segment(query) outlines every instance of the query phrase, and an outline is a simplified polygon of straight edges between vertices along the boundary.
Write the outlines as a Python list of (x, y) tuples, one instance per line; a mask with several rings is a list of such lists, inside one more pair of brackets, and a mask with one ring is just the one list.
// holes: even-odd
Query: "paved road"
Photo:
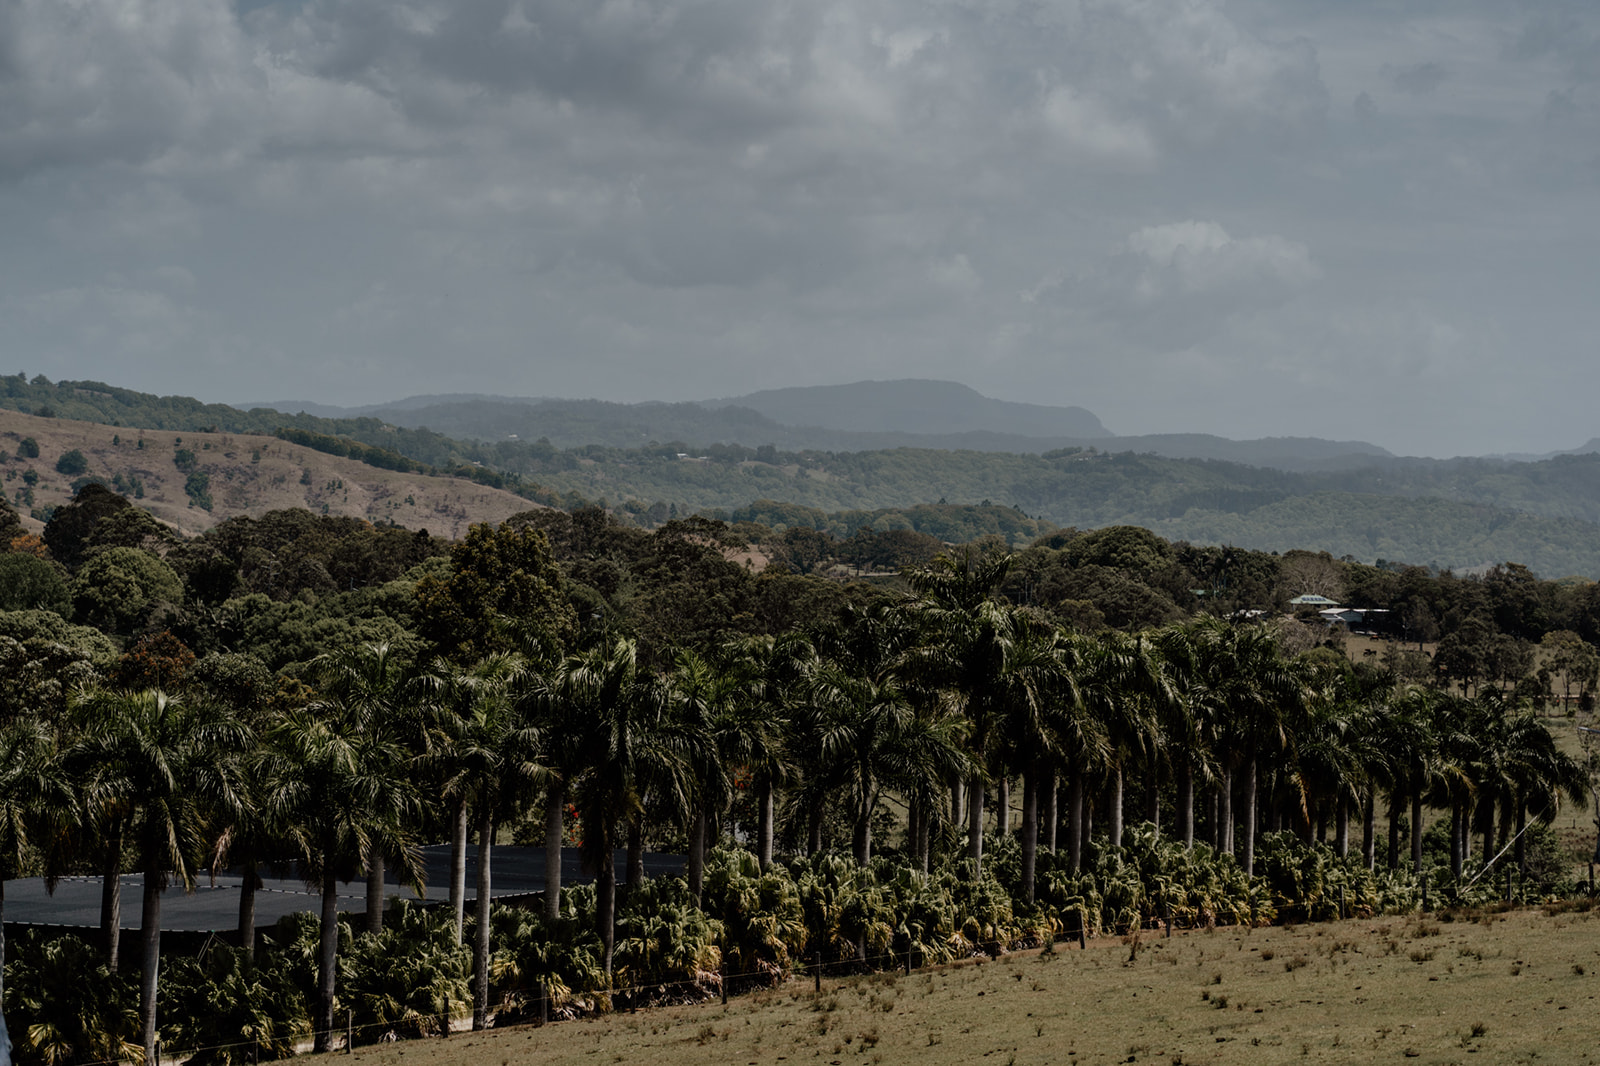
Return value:
[[(6, 881), (4, 892), (4, 915), (7, 925), (49, 925), (99, 928), (101, 881), (95, 877), (62, 878), (53, 895), (46, 892), (42, 878)], [(164, 894), (162, 905), (162, 930), (181, 932), (229, 931), (236, 928), (241, 877), (224, 875), (216, 878), (201, 877), (191, 895), (173, 887)], [(543, 892), (545, 857), (543, 848), (499, 845), (492, 850), (493, 897)], [(265, 887), (256, 895), (256, 922), (263, 929), (287, 913), (319, 910), (319, 898), (289, 869), (280, 876), (264, 875)], [(449, 845), (425, 847), (428, 902), (442, 902), (448, 894)], [(138, 928), (143, 877), (126, 874), (122, 879), (122, 928)], [(646, 876), (681, 875), (685, 866), (684, 856), (645, 853)], [(365, 883), (358, 881), (340, 885), (341, 910), (365, 911)], [(576, 849), (563, 849), (562, 884), (587, 883)], [(469, 845), (467, 861), (467, 893), (469, 901), (476, 898), (477, 848)], [(415, 899), (416, 893), (398, 883), (391, 873), (389, 897)], [(615, 853), (619, 878), (625, 866), (625, 852)]]

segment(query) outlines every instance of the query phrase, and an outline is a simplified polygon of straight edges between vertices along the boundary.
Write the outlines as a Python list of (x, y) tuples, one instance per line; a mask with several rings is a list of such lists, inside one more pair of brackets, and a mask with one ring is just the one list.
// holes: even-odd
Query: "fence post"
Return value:
[(539, 981), (539, 1025), (550, 1025), (550, 986), (547, 982)]
[(820, 948), (814, 952), (814, 966), (815, 988), (816, 993), (820, 994), (821, 988), (822, 958)]
[(347, 1014), (346, 1053), (348, 1054), (353, 1053), (353, 1009), (348, 1009)]
[(1421, 911), (1426, 913), (1428, 909), (1428, 873), (1425, 869), (1421, 875)]
[(1346, 893), (1345, 886), (1341, 883), (1339, 891), (1339, 918), (1342, 920), (1347, 917), (1346, 906)]

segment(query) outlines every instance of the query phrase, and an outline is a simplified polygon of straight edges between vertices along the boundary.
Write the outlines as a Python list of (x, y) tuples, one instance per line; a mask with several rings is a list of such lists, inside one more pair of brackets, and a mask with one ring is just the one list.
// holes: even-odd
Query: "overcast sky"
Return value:
[(1089, 407), (1117, 434), (1179, 431), (1365, 439), (1403, 453), (1444, 455), (1571, 448), (1594, 436), (1600, 308), (1600, 6), (1589, 0), (965, 0), (0, 0), (0, 368), (230, 402), (300, 398), (359, 405), (433, 391), (682, 401), (779, 386), (916, 376), (957, 380), (1001, 398)]

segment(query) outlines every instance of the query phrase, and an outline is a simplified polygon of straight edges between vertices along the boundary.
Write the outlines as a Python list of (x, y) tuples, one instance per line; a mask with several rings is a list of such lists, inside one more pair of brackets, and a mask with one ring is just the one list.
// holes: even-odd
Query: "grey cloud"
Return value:
[(1213, 338), (1238, 316), (1255, 314), (1280, 305), (1322, 276), (1306, 245), (1275, 234), (1235, 237), (1216, 221), (1190, 220), (1143, 227), (1128, 235), (1117, 250), (1093, 270), (1068, 281), (1047, 281), (1030, 296), (1058, 289), (1058, 298), (1088, 315), (1113, 324), (1126, 337), (1163, 351), (1189, 348)]
[(1507, 397), (1537, 383), (1578, 420), (1577, 400), (1534, 372), (1495, 378), (1487, 338), (1504, 337), (1531, 366), (1550, 365), (1599, 327), (1582, 312), (1600, 223), (1592, 152), (1600, 114), (1587, 70), (1598, 21), (1581, 2), (1507, 10), (1491, 3), (1150, 0), (612, 0), (122, 0), (116, 5), (0, 0), (0, 305), (19, 356), (54, 377), (108, 377), (161, 391), (207, 391), (216, 400), (273, 394), (290, 374), (330, 399), (364, 403), (392, 392), (461, 390), (681, 398), (869, 376), (946, 376), (1033, 401), (1084, 403), (1120, 429), (1242, 429), (1197, 423), (1194, 410), (1305, 411), (1301, 396), (1331, 387), (1316, 358), (1352, 361), (1415, 410), (1447, 380), (1488, 380)]
[(1433, 92), (1446, 81), (1449, 75), (1447, 70), (1438, 63), (1432, 61), (1400, 67), (1386, 66), (1383, 71), (1397, 91), (1414, 96), (1424, 96)]

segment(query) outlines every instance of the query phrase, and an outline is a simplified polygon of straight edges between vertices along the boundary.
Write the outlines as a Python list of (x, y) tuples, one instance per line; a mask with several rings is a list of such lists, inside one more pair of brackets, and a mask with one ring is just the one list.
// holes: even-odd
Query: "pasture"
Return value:
[(917, 971), (825, 980), (818, 996), (810, 976), (720, 1003), (643, 1010), (553, 1024), (357, 1048), (359, 1066), (517, 1066), (521, 1064), (808, 1064), (1096, 1064), (1133, 1061), (1171, 1064), (1403, 1062), (1586, 1063), (1600, 1058), (1600, 911), (1556, 908), (1381, 918), (1250, 930), (1227, 929), (1091, 941), (1086, 950), (1027, 951)]

